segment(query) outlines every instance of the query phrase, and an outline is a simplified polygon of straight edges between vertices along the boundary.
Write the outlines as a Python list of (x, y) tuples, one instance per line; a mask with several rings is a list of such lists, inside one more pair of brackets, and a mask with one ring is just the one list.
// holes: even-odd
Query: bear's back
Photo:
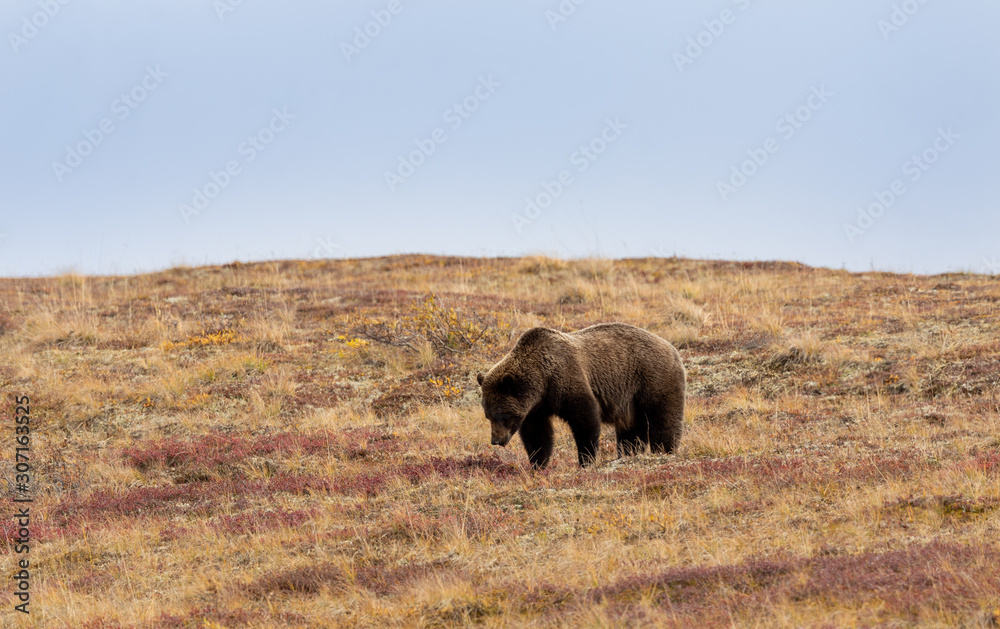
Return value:
[(528, 357), (537, 360), (537, 364), (548, 366), (554, 362), (563, 363), (572, 355), (585, 371), (593, 384), (600, 388), (619, 388), (626, 384), (623, 380), (633, 381), (637, 377), (652, 377), (682, 369), (678, 352), (669, 342), (652, 333), (632, 325), (621, 323), (601, 323), (569, 333), (538, 327), (526, 331), (519, 340), (517, 353), (522, 359)]
[(640, 328), (622, 323), (606, 323), (592, 326), (566, 335), (572, 344), (576, 346), (593, 390), (598, 397), (608, 401), (630, 396), (640, 389), (651, 387), (659, 388), (665, 382), (684, 382), (685, 376), (679, 353), (670, 343), (658, 336)]
[(671, 344), (657, 335), (632, 325), (621, 323), (600, 323), (565, 335), (577, 341), (578, 345), (588, 354), (599, 356), (603, 355), (621, 358), (633, 355), (637, 352), (651, 352), (657, 356), (673, 356), (676, 351)]

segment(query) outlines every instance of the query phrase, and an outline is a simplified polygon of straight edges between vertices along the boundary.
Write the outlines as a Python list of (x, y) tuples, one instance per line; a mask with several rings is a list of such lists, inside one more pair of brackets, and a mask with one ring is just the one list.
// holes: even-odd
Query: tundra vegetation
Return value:
[[(15, 394), (31, 396), (35, 463), (30, 618), (15, 613), (11, 583), (0, 588), (2, 625), (98, 629), (133, 627), (514, 626), (996, 626), (1000, 621), (1000, 400), (1000, 284), (992, 277), (967, 274), (922, 276), (815, 269), (791, 263), (750, 263), (657, 259), (625, 260), (484, 259), (398, 256), (358, 260), (290, 261), (174, 269), (140, 276), (0, 279), (0, 417), (12, 418)], [(597, 465), (581, 470), (568, 430), (560, 423), (550, 468), (533, 473), (521, 447), (492, 448), (475, 378), (509, 350), (520, 332), (537, 325), (572, 331), (600, 321), (622, 321), (648, 329), (679, 347), (689, 374), (684, 436), (677, 453), (616, 459), (612, 429), (606, 426)], [(0, 554), (5, 575), (15, 573), (15, 521), (0, 519)], [(13, 490), (13, 421), (0, 427), (0, 475)]]

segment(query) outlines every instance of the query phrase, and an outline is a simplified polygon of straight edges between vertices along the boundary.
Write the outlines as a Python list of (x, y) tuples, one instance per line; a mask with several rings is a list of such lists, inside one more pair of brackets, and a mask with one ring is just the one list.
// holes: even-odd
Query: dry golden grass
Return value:
[[(978, 275), (918, 276), (821, 270), (788, 263), (744, 263), (657, 259), (635, 260), (474, 259), (401, 256), (359, 260), (274, 262), (177, 269), (141, 276), (0, 280), (0, 391), (6, 418), (16, 394), (32, 396), (37, 497), (32, 507), (32, 615), (16, 621), (27, 627), (359, 627), (463, 626), (593, 627), (730, 626), (996, 626), (1000, 618), (1000, 400), (1000, 325), (995, 316), (1000, 284)], [(651, 329), (680, 347), (690, 377), (683, 443), (675, 454), (615, 459), (612, 431), (605, 430), (598, 466), (581, 471), (569, 431), (560, 424), (552, 468), (532, 473), (516, 439), (507, 449), (491, 448), (474, 380), (533, 325), (569, 330), (614, 319)], [(3, 525), (4, 571), (14, 573), (13, 528)], [(4, 627), (15, 623), (10, 585), (0, 590)], [(13, 452), (13, 429), (0, 429), (0, 450)], [(4, 456), (0, 476), (9, 486), (13, 464)]]

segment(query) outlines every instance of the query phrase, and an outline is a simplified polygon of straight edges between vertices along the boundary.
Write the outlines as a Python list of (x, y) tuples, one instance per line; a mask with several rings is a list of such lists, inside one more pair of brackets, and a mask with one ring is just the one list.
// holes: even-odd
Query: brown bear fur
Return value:
[(492, 444), (505, 446), (515, 432), (519, 433), (533, 467), (542, 468), (548, 464), (553, 450), (552, 416), (559, 416), (569, 425), (577, 445), (580, 465), (587, 465), (596, 459), (602, 422), (615, 425), (619, 456), (633, 454), (650, 446), (653, 452), (672, 452), (677, 446), (681, 435), (684, 412), (686, 376), (678, 351), (668, 342), (649, 332), (623, 323), (605, 323), (569, 333), (538, 327), (526, 331), (507, 355), (486, 374), (478, 374), (484, 412), (492, 425)]

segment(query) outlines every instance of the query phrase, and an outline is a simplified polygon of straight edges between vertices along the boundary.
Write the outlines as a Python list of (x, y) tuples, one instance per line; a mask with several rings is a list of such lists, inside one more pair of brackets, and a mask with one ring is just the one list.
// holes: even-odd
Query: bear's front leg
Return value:
[(596, 429), (589, 426), (576, 428), (572, 430), (578, 449), (578, 456), (580, 467), (586, 467), (596, 462), (599, 445), (600, 429), (599, 423)]
[(590, 396), (585, 398), (579, 398), (565, 405), (560, 415), (569, 425), (578, 449), (579, 464), (584, 467), (596, 462), (601, 430), (601, 411), (596, 399)]
[(533, 414), (528, 416), (522, 424), (519, 430), (520, 437), (525, 448), (532, 466), (536, 469), (541, 469), (547, 466), (553, 452), (554, 442), (553, 428), (550, 414)]

